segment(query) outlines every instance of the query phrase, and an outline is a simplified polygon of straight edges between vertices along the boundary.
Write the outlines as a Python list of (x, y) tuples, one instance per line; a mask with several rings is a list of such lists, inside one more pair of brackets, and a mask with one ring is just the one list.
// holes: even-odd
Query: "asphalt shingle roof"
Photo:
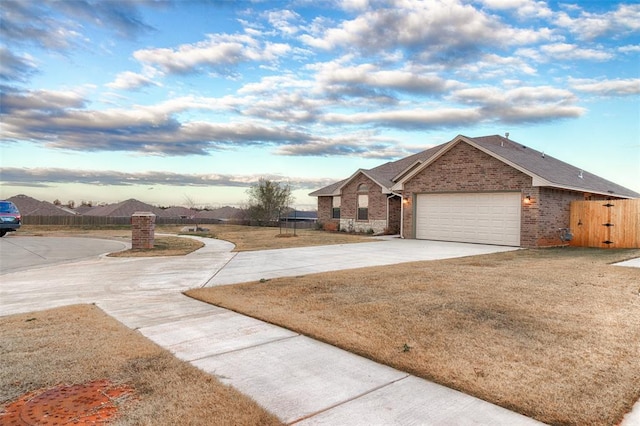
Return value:
[(640, 197), (638, 193), (548, 155), (501, 136), (496, 135), (483, 137), (469, 138), (473, 142), (516, 165), (549, 182), (553, 186), (570, 189), (635, 198)]
[[(507, 138), (497, 135), (470, 138), (460, 135), (451, 141), (428, 149), (396, 161), (386, 163), (380, 166), (370, 169), (359, 170), (383, 186), (383, 190), (390, 191), (392, 186), (396, 183), (393, 179), (398, 177), (418, 162), (423, 163), (427, 162), (449, 145), (470, 142), (485, 150), (491, 155), (516, 167), (533, 177), (537, 177), (543, 180), (543, 186), (548, 186), (574, 190), (634, 198), (640, 197), (638, 193), (569, 164)], [(335, 195), (344, 184), (348, 182), (348, 178), (312, 192), (309, 196), (328, 196)]]
[(13, 202), (18, 208), (22, 216), (71, 216), (74, 214), (60, 208), (49, 202), (37, 200), (31, 197), (22, 194), (6, 199), (9, 201)]
[(135, 199), (130, 199), (119, 203), (96, 207), (84, 213), (87, 216), (99, 216), (122, 217), (129, 217), (136, 212), (151, 212), (160, 217), (164, 216), (162, 210), (158, 208)]

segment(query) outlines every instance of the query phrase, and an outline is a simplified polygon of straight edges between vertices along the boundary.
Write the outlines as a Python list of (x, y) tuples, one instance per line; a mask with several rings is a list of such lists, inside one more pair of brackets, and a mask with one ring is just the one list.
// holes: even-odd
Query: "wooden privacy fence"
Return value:
[(640, 199), (628, 199), (624, 200), (575, 201), (571, 203), (570, 212), (570, 229), (574, 236), (570, 246), (610, 248), (640, 248)]

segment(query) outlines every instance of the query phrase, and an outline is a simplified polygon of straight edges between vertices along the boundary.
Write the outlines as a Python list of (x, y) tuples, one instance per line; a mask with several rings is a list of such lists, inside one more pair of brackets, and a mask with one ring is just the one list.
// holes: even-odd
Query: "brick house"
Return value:
[(570, 201), (583, 200), (639, 198), (640, 194), (504, 137), (498, 135), (472, 138), (460, 135), (448, 142), (394, 162), (389, 162), (371, 169), (360, 169), (348, 178), (311, 193), (310, 196), (318, 197), (318, 221), (323, 224), (332, 224), (342, 230), (381, 233), (398, 233), (405, 238), (427, 239), (529, 247), (555, 246), (561, 243), (559, 229), (569, 227)]

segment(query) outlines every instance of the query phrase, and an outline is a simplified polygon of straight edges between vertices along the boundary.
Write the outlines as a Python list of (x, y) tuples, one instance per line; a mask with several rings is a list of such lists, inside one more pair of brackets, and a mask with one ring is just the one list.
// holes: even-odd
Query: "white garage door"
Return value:
[(521, 197), (519, 192), (504, 192), (500, 193), (462, 193), (440, 194), (418, 194), (416, 202), (416, 238), (449, 241), (515, 246), (520, 246)]

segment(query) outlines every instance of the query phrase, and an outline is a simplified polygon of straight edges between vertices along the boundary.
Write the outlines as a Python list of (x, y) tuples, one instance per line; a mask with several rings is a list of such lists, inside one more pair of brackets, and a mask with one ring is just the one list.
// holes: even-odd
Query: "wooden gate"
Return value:
[(570, 246), (610, 248), (640, 248), (640, 199), (627, 199), (625, 200), (578, 201), (571, 202), (570, 217), (570, 229), (574, 236)]

